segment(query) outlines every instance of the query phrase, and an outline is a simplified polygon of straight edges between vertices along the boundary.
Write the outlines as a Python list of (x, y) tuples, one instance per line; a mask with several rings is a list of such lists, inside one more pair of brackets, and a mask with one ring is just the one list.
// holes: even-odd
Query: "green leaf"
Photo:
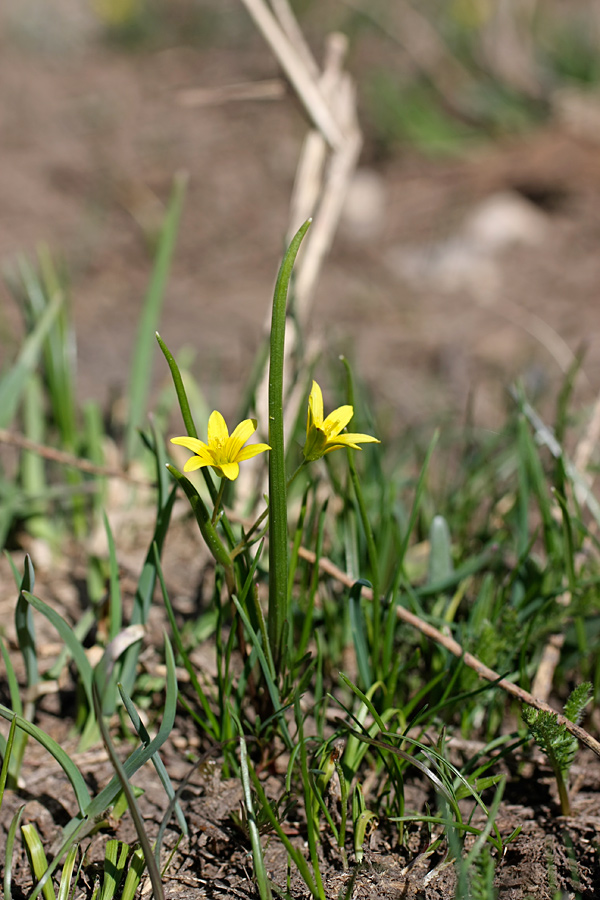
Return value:
[(79, 847), (78, 843), (74, 843), (68, 853), (62, 868), (61, 877), (58, 894), (58, 900), (68, 900), (71, 893), (73, 872)]
[[(34, 823), (29, 823), (21, 826), (21, 831), (29, 863), (34, 879), (39, 882), (48, 869), (48, 864), (42, 843)], [(42, 889), (45, 900), (56, 900), (56, 895), (51, 880), (47, 878)]]
[(129, 852), (129, 845), (121, 840), (111, 839), (107, 841), (105, 850), (104, 869), (102, 886), (98, 900), (113, 900), (125, 873), (127, 866), (127, 859)]
[(272, 900), (272, 894), (269, 882), (255, 813), (251, 787), (246, 743), (241, 724), (237, 718), (235, 720), (239, 735), (240, 759), (240, 769), (244, 799), (245, 811), (252, 851), (252, 856), (254, 867), (254, 872), (261, 900)]
[(90, 795), (83, 777), (69, 756), (57, 742), (38, 727), (17, 714), (0, 703), (0, 716), (9, 721), (16, 720), (16, 725), (25, 731), (46, 749), (56, 760), (67, 776), (73, 787), (81, 813), (84, 814), (91, 801)]
[(135, 894), (145, 867), (145, 861), (142, 849), (138, 848), (131, 858), (121, 897), (121, 900), (134, 900)]
[(93, 671), (82, 644), (75, 635), (71, 626), (51, 607), (43, 601), (27, 591), (23, 591), (22, 595), (26, 600), (30, 604), (47, 618), (57, 631), (67, 647), (74, 661), (78, 671), (80, 681), (84, 690), (90, 709), (93, 709), (92, 688)]
[(158, 332), (156, 332), (156, 338), (166, 360), (170, 370), (182, 416), (186, 429), (188, 435), (197, 439), (198, 435), (193, 419), (187, 396), (180, 371), (176, 361)]
[[(8, 737), (2, 741), (2, 754), (3, 760), (0, 775), (0, 808), (1, 808), (4, 796), (13, 747), (16, 727), (16, 722), (14, 718), (10, 725)], [(19, 776), (17, 771), (15, 781)]]
[(12, 898), (13, 855), (16, 833), (25, 809), (25, 803), (16, 812), (11, 821), (7, 834), (5, 849), (4, 853), (5, 861), (5, 866), (3, 883), (4, 891), (4, 898)]
[(452, 552), (450, 532), (446, 519), (440, 515), (436, 515), (432, 521), (429, 532), (430, 550), (427, 582), (430, 584), (442, 581), (450, 577), (453, 572)]
[(26, 681), (29, 688), (37, 684), (39, 678), (34, 624), (31, 608), (23, 594), (34, 590), (35, 576), (33, 565), (30, 557), (27, 553), (24, 560), (24, 571), (20, 586), (20, 590), (15, 609), (15, 627), (20, 650), (23, 658), (26, 672)]
[(63, 305), (64, 299), (63, 294), (56, 294), (49, 303), (34, 329), (25, 340), (17, 359), (10, 370), (0, 378), (0, 428), (6, 428), (13, 420), (19, 405), (26, 384), (31, 374), (35, 370), (42, 352), (44, 342)]
[[(150, 736), (140, 718), (130, 697), (122, 689), (121, 694), (125, 707), (134, 727), (144, 746), (148, 746), (151, 740)], [(168, 797), (169, 801), (175, 801), (175, 792), (166, 768), (159, 755), (156, 753), (152, 756), (151, 760)], [(174, 802), (174, 807), (180, 829), (184, 835), (188, 835), (188, 826), (179, 802)], [(173, 715), (173, 711), (168, 711), (168, 714)], [(160, 851), (157, 845), (157, 853)]]
[(294, 237), (282, 261), (275, 288), (273, 301), (270, 340), (269, 391), (269, 444), (271, 448), (269, 459), (269, 601), (267, 623), (271, 655), (277, 667), (281, 665), (284, 648), (283, 640), (285, 623), (288, 616), (287, 602), (288, 564), (287, 484), (285, 466), (283, 399), (284, 351), (287, 295), (295, 259), (305, 234), (311, 224), (309, 220), (303, 224)]

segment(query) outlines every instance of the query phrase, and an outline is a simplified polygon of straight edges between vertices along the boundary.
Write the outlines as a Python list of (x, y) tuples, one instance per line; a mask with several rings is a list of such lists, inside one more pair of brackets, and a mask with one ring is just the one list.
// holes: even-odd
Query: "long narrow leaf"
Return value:
[(74, 843), (68, 853), (62, 869), (57, 900), (67, 900), (71, 894), (71, 887), (75, 888), (72, 884), (73, 871), (75, 866), (79, 845)]
[(185, 427), (188, 435), (198, 439), (198, 434), (193, 419), (187, 396), (180, 371), (176, 361), (165, 343), (158, 332), (156, 332), (156, 339), (161, 349), (169, 367)]
[(90, 709), (93, 708), (92, 691), (92, 685), (93, 671), (82, 644), (75, 635), (72, 628), (53, 608), (37, 597), (27, 591), (23, 591), (22, 595), (32, 606), (47, 618), (57, 631), (67, 647), (74, 661), (78, 671), (79, 677), (88, 701)]
[(145, 861), (142, 849), (138, 848), (132, 856), (121, 896), (121, 900), (133, 900), (142, 875), (145, 867)]
[(7, 739), (3, 741), (2, 754), (3, 758), (2, 767), (0, 771), (0, 809), (3, 802), (12, 752), (16, 728), (16, 721), (14, 718), (10, 724), (9, 733)]
[(84, 814), (91, 801), (90, 795), (83, 777), (69, 756), (59, 744), (37, 726), (18, 715), (0, 703), (0, 716), (9, 721), (16, 719), (16, 725), (25, 731), (39, 743), (54, 757), (65, 773), (73, 787), (81, 813)]
[(261, 900), (271, 900), (272, 894), (267, 874), (260, 836), (255, 814), (249, 774), (247, 748), (241, 724), (237, 718), (235, 720), (239, 731), (240, 761), (240, 768), (246, 817), (252, 850), (252, 855), (254, 866), (254, 872)]
[[(48, 863), (42, 843), (34, 823), (29, 823), (21, 826), (21, 831), (30, 867), (34, 880), (40, 882), (42, 878), (48, 870)], [(45, 900), (56, 900), (56, 895), (51, 880), (47, 878), (42, 888)]]
[(39, 679), (35, 633), (31, 608), (24, 597), (22, 592), (32, 592), (35, 584), (35, 575), (33, 566), (30, 556), (26, 554), (24, 562), (24, 570), (22, 579), (20, 583), (20, 590), (15, 609), (15, 627), (20, 650), (23, 658), (26, 672), (26, 681), (29, 688), (36, 684)]
[(288, 586), (288, 533), (287, 510), (287, 486), (285, 463), (283, 400), (284, 350), (287, 295), (296, 256), (303, 238), (311, 223), (309, 219), (301, 227), (293, 238), (281, 264), (274, 292), (271, 326), (269, 377), (269, 444), (271, 448), (269, 459), (269, 601), (267, 622), (271, 654), (277, 667), (282, 663), (284, 629), (288, 616), (287, 594)]
[(118, 564), (114, 539), (108, 518), (105, 511), (103, 514), (103, 518), (109, 553), (109, 621), (108, 634), (109, 640), (114, 639), (121, 629), (122, 625), (122, 602), (120, 586)]
[[(159, 869), (154, 858), (146, 829), (132, 787), (129, 782), (128, 777), (115, 749), (102, 716), (102, 703), (98, 693), (96, 685), (94, 685), (94, 705), (103, 741), (122, 790), (127, 800), (129, 811), (133, 821), (140, 845), (143, 851), (151, 882), (155, 900), (164, 900), (164, 893)], [(112, 886), (112, 882), (108, 882), (107, 895)], [(103, 889), (101, 899), (105, 896)]]
[[(144, 746), (148, 746), (151, 740), (150, 736), (141, 720), (139, 715), (130, 697), (122, 690), (121, 694), (125, 707), (134, 727)], [(164, 764), (158, 753), (155, 753), (151, 759), (161, 782), (170, 801), (175, 800), (175, 791), (172, 784)], [(182, 810), (180, 805), (177, 801), (175, 804), (175, 812), (178, 822), (183, 834), (188, 835), (188, 827)]]
[[(261, 645), (260, 638), (254, 630), (246, 613), (236, 596), (233, 594), (232, 599), (240, 616), (256, 652), (272, 703), (276, 714), (281, 714), (283, 709), (278, 689), (272, 676), (268, 661)], [(289, 749), (292, 745), (291, 737), (285, 720), (282, 715), (280, 716), (280, 726), (282, 730), (282, 734)]]
[(5, 849), (5, 861), (3, 885), (4, 891), (4, 898), (12, 898), (12, 893), (13, 853), (16, 835), (21, 819), (25, 809), (25, 803), (16, 812), (11, 821), (7, 834)]
[[(165, 636), (165, 658), (167, 671), (166, 686), (165, 713), (158, 732), (147, 747), (137, 748), (128, 758), (122, 766), (126, 779), (130, 779), (160, 748), (170, 735), (173, 728), (177, 694), (177, 684), (175, 662), (170, 642)], [(63, 830), (63, 842), (50, 865), (45, 877), (49, 877), (59, 863), (64, 854), (75, 840), (79, 840), (93, 829), (96, 818), (104, 813), (115, 800), (122, 788), (121, 780), (115, 775), (104, 789), (83, 807), (84, 819), (80, 816), (73, 817)], [(43, 885), (39, 884), (28, 900), (36, 900)], [(0, 715), (7, 717), (4, 712), (10, 712), (0, 705)], [(36, 727), (26, 723), (20, 726), (29, 729)], [(74, 767), (69, 758), (67, 757), (69, 764)], [(83, 781), (79, 771), (77, 776)], [(170, 715), (166, 714), (169, 709)]]
[(28, 336), (23, 344), (17, 359), (10, 370), (0, 378), (0, 428), (6, 428), (12, 421), (18, 408), (27, 381), (37, 365), (42, 351), (44, 341), (58, 314), (63, 304), (63, 298), (62, 294), (57, 294), (51, 300), (35, 328)]

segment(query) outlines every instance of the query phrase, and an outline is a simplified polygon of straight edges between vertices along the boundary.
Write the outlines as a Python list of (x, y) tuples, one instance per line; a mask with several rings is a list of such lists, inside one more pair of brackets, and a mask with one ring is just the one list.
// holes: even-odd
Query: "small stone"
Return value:
[(462, 235), (466, 242), (471, 242), (485, 252), (494, 253), (515, 245), (538, 245), (543, 241), (547, 231), (547, 216), (530, 202), (515, 192), (505, 191), (491, 195), (479, 204), (469, 215), (462, 228)]

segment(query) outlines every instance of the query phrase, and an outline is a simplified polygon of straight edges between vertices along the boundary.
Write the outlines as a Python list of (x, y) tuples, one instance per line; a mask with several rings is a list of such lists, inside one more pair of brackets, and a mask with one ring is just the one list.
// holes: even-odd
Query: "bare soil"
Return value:
[[(186, 343), (197, 351), (196, 373), (209, 402), (232, 414), (262, 335), (286, 225), (295, 168), (306, 125), (294, 100), (217, 104), (194, 109), (181, 105), (181, 90), (276, 77), (278, 69), (249, 26), (229, 25), (216, 41), (192, 47), (182, 39), (160, 49), (125, 50), (105, 43), (90, 15), (73, 16), (68, 3), (56, 3), (55, 20), (48, 25), (36, 1), (9, 0), (0, 11), (0, 93), (3, 145), (0, 179), (0, 259), (5, 265), (45, 241), (68, 261), (79, 352), (79, 395), (107, 404), (125, 385), (151, 258), (146, 237), (158, 223), (175, 171), (186, 170), (191, 176), (161, 332), (174, 352)], [(542, 404), (554, 396), (571, 353), (584, 343), (587, 352), (575, 399), (584, 410), (600, 388), (600, 253), (600, 165), (597, 146), (552, 123), (528, 134), (472, 149), (460, 159), (430, 160), (402, 147), (383, 155), (367, 134), (363, 162), (385, 187), (379, 227), (358, 239), (349, 226), (340, 231), (315, 297), (314, 331), (327, 336), (324, 365), (346, 351), (370, 386), (380, 418), (397, 441), (408, 426), (445, 419), (460, 422), (469, 401), (477, 425), (495, 429), (503, 419), (507, 384), (519, 374), (528, 378)], [(600, 892), (600, 783), (597, 760), (582, 753), (575, 768), (575, 818), (561, 819), (549, 772), (542, 767), (510, 780), (497, 823), (503, 836), (521, 824), (522, 832), (497, 865), (497, 887), (502, 900), (578, 895), (591, 900)], [(175, 855), (164, 886), (167, 898), (255, 898), (248, 843), (230, 816), (239, 810), (239, 791), (233, 783), (220, 781), (202, 766), (182, 797), (192, 834)], [(409, 278), (402, 262), (414, 252), (437, 255), (482, 200), (506, 189), (529, 201), (545, 222), (542, 241), (512, 241), (497, 252), (473, 258), (472, 278), (426, 267)], [(425, 878), (435, 860), (405, 871), (421, 842), (418, 833), (408, 847), (397, 847), (390, 825), (381, 822), (354, 883), (353, 898), (452, 898), (455, 883), (451, 867)], [(5, 801), (0, 827), (4, 836), (13, 811), (22, 801), (49, 845), (73, 810), (68, 787), (40, 749), (31, 744), (24, 762), (23, 789)], [(175, 539), (167, 553), (168, 582), (185, 615), (194, 607), (187, 585), (200, 583), (202, 562), (196, 547)], [(39, 592), (75, 617), (81, 603), (80, 588), (70, 577), (79, 556), (76, 548), (63, 568), (39, 572)], [(176, 733), (164, 752), (173, 782), (186, 776), (198, 746), (197, 735)], [(2, 287), (0, 349), (3, 364), (13, 356), (21, 326), (10, 294)], [(43, 703), (41, 725), (76, 753), (69, 722), (56, 696)], [(164, 814), (164, 794), (145, 769), (143, 809), (152, 832)], [(350, 876), (332, 850), (323, 861), (328, 898), (342, 896)], [(103, 785), (112, 772), (101, 750), (77, 761), (93, 784)], [(266, 854), (275, 881), (285, 887), (286, 858), (275, 840), (268, 841)], [(2, 616), (10, 622), (14, 599), (8, 567), (3, 563)], [(146, 545), (141, 541), (124, 550), (133, 579)], [(28, 870), (20, 858), (14, 897), (27, 896)], [(116, 829), (117, 836), (134, 840), (127, 818)], [(183, 583), (176, 573), (185, 554), (191, 570)], [(307, 896), (300, 883), (291, 883), (292, 897)], [(157, 370), (155, 388), (165, 379)]]

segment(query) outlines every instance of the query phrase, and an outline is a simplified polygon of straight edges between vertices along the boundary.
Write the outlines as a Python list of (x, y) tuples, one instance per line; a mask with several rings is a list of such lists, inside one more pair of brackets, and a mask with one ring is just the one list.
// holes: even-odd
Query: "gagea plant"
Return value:
[[(287, 494), (291, 484), (307, 465), (338, 449), (360, 450), (360, 443), (379, 443), (378, 439), (370, 435), (343, 432), (355, 413), (352, 405), (343, 405), (324, 418), (322, 391), (314, 380), (308, 401), (306, 437), (302, 462), (290, 477), (286, 471), (286, 447), (283, 431), (284, 406), (283, 385), (283, 369), (286, 301), (293, 263), (310, 220), (298, 231), (282, 263), (275, 292), (270, 344), (268, 443), (247, 443), (257, 429), (257, 419), (246, 418), (230, 433), (221, 412), (213, 411), (208, 421), (207, 443), (199, 440), (177, 365), (160, 337), (159, 342), (170, 365), (184, 422), (189, 435), (172, 438), (171, 442), (195, 453), (184, 465), (184, 474), (201, 469), (213, 503), (213, 512), (209, 513), (199, 491), (181, 472), (169, 465), (170, 472), (183, 488), (190, 501), (204, 539), (216, 562), (222, 566), (234, 614), (246, 617), (257, 640), (256, 657), (263, 660), (263, 678), (273, 685), (282, 686), (293, 663), (292, 634), (289, 613), (288, 557), (289, 552)], [(249, 528), (236, 537), (222, 504), (225, 484), (238, 478), (240, 464), (269, 450), (269, 492), (266, 509)], [(262, 552), (262, 543), (256, 552), (250, 538), (268, 516), (269, 552), (268, 603), (265, 622), (252, 580)], [(217, 488), (209, 474), (210, 468), (221, 480)], [(274, 705), (275, 711), (280, 704), (279, 697)]]

